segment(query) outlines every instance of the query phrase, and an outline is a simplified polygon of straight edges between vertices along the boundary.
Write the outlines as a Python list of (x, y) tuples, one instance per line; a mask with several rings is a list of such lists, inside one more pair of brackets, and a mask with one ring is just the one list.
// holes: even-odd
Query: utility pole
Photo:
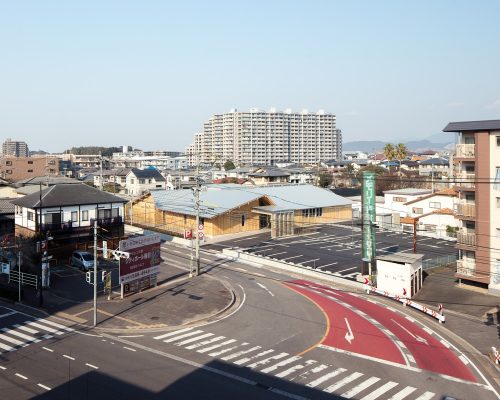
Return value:
[(21, 251), (19, 247), (18, 252), (18, 301), (20, 304), (21, 300)]
[(93, 316), (93, 320), (94, 318), (93, 324), (94, 328), (97, 324), (97, 219), (95, 219), (94, 222), (94, 275), (93, 280), (94, 288), (93, 307), (94, 305)]
[(99, 158), (100, 162), (100, 188), (102, 192), (103, 189), (103, 179), (102, 162), (102, 153), (100, 153), (100, 160)]

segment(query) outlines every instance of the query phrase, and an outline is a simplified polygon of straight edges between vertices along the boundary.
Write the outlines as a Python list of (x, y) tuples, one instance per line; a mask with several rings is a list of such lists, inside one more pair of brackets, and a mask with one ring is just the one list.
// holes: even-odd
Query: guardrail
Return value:
[(424, 260), (423, 259), (422, 266), (423, 270), (426, 270), (452, 264), (455, 264), (457, 260), (456, 255), (446, 255), (438, 257), (430, 259)]
[(365, 286), (367, 294), (374, 293), (381, 295), (385, 297), (390, 298), (397, 301), (401, 303), (405, 306), (408, 306), (418, 310), (436, 319), (441, 323), (445, 323), (445, 317), (443, 313), (443, 309), (441, 305), (439, 311), (433, 310), (428, 307), (415, 302), (408, 298), (402, 296), (391, 294), (386, 291), (383, 291), (373, 286), (367, 285)]
[(18, 271), (12, 270), (11, 269), (9, 276), (9, 283), (12, 282), (19, 283), (19, 279), (21, 281), (21, 285), (30, 286), (35, 287), (33, 288), (38, 289), (38, 276), (34, 274), (25, 273), (23, 272), (19, 273)]

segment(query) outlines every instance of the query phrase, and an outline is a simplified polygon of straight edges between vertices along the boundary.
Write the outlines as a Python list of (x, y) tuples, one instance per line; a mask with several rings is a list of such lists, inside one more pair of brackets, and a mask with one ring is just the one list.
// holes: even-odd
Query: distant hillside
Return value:
[[(343, 151), (361, 151), (370, 153), (376, 151), (381, 151), (388, 142), (386, 141), (354, 141), (343, 143)], [(446, 141), (446, 136), (441, 143), (432, 142), (428, 140), (408, 141), (402, 141), (407, 147), (410, 151), (439, 150), (444, 150), (449, 149), (449, 145), (453, 143), (453, 141)], [(394, 141), (391, 143), (395, 144), (399, 143), (398, 141)]]

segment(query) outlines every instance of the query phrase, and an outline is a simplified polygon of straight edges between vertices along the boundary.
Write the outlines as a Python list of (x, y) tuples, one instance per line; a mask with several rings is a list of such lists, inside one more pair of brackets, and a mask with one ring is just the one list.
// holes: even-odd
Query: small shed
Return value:
[(383, 255), (377, 257), (377, 289), (379, 289), (395, 295), (399, 295), (403, 297), (411, 298), (421, 289), (423, 280), (422, 275), (422, 262), (423, 254), (416, 254), (399, 252), (398, 253)]

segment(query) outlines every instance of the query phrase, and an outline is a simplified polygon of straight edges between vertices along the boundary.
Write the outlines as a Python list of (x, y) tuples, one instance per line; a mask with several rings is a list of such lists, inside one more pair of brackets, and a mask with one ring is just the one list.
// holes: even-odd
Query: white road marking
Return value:
[(427, 345), (428, 345), (428, 343), (426, 339), (414, 334), (409, 330), (405, 327), (393, 319), (391, 319), (394, 323), (398, 325), (399, 327), (405, 331), (416, 340)]
[[(215, 345), (213, 345), (203, 349), (197, 350), (197, 352), (202, 353), (204, 353), (221, 347), (227, 344), (231, 344), (237, 341), (234, 339), (230, 339), (228, 340), (223, 342)], [(225, 349), (220, 351), (220, 353), (218, 352), (211, 353), (208, 355), (215, 357), (219, 354), (223, 354), (224, 352), (229, 351), (237, 347), (237, 346), (230, 348), (230, 350)], [(243, 343), (242, 345), (249, 344), (247, 343)]]
[(6, 345), (2, 343), (0, 343), (0, 348), (5, 350), (8, 351), (13, 351), (14, 349), (13, 347)]
[(18, 377), (23, 379), (25, 380), (29, 379), (27, 377), (18, 373), (15, 373), (15, 376), (19, 376)]
[(37, 385), (42, 388), (46, 390), (51, 390), (51, 388), (43, 384), (39, 383)]
[(9, 334), (19, 337), (30, 342), (37, 343), (41, 341), (37, 339), (36, 338), (17, 331), (13, 329), (10, 330), (6, 328), (2, 328), (2, 331)]
[(351, 345), (352, 340), (354, 340), (354, 335), (352, 331), (347, 318), (344, 318), (345, 322), (347, 326), (347, 331), (345, 337), (345, 338)]
[(16, 325), (12, 325), (17, 329), (19, 329), (27, 332), (32, 334), (36, 334), (40, 332), (38, 331), (25, 326), (17, 324), (14, 324)]
[(43, 349), (50, 352), (54, 352), (54, 350), (46, 347), (42, 347), (42, 349)]
[(467, 365), (468, 363), (469, 365), (469, 362), (467, 358), (462, 354), (462, 355), (459, 356), (459, 357), (462, 361), (463, 363)]
[(371, 386), (381, 380), (377, 377), (372, 377), (363, 381), (363, 382), (344, 393), (340, 395), (341, 397), (350, 399), (351, 398), (355, 396), (362, 391)]
[(426, 392), (420, 396), (416, 399), (414, 400), (428, 400), (432, 399), (435, 395), (435, 393), (431, 392)]
[(317, 362), (314, 360), (308, 360), (303, 364), (299, 364), (295, 365), (292, 367), (275, 375), (275, 376), (279, 378), (283, 378), (308, 366), (315, 364)]
[(135, 351), (137, 350), (129, 347), (123, 346), (123, 348), (133, 352), (137, 352)]
[(193, 329), (193, 328), (189, 327), (191, 328), (186, 328), (178, 330), (157, 336), (153, 338), (158, 340), (181, 333), (189, 331)]
[(440, 340), (440, 341), (446, 348), (450, 348), (450, 344), (446, 341), (444, 340)]
[(202, 339), (212, 336), (214, 335), (211, 333), (205, 333), (205, 334), (197, 336), (193, 338), (187, 339), (181, 342), (175, 344), (178, 346), (183, 346), (186, 344), (188, 344), (196, 341)]
[(70, 332), (74, 331), (74, 329), (61, 324), (59, 324), (47, 319), (37, 319), (37, 321), (48, 324), (52, 326), (54, 326), (60, 329), (66, 330), (66, 331)]
[(250, 353), (257, 350), (261, 349), (261, 346), (255, 346), (248, 349), (239, 351), (235, 353), (233, 353), (221, 358), (224, 361), (228, 361), (238, 357), (242, 355)]
[(281, 261), (285, 261), (300, 257), (302, 257), (302, 255), (296, 255), (298, 256), (294, 256), (280, 259)]
[(416, 361), (412, 354), (406, 354), (406, 356), (410, 362), (411, 363), (416, 364)]
[(203, 333), (203, 330), (197, 330), (193, 331), (185, 333), (163, 340), (163, 342), (168, 343), (176, 341), (183, 338)]
[(269, 293), (273, 298), (274, 296), (274, 294), (264, 285), (258, 282), (256, 282), (258, 286), (259, 286)]
[(62, 335), (64, 333), (62, 332), (57, 330), (40, 324), (36, 322), (32, 321), (27, 321), (26, 323), (29, 325), (33, 326), (42, 330), (49, 331), (47, 332), (53, 333), (58, 335)]
[(6, 370), (7, 368), (3, 366), (0, 366), (1, 371), (2, 370)]
[(259, 361), (253, 363), (248, 365), (247, 367), (252, 369), (257, 367), (259, 366), (266, 365), (272, 360), (278, 360), (289, 355), (288, 353), (280, 353), (275, 355)]
[(217, 337), (209, 339), (209, 340), (202, 341), (198, 343), (196, 343), (186, 347), (185, 348), (190, 350), (210, 344), (220, 340), (225, 339), (225, 336), (217, 336)]
[(319, 266), (316, 268), (323, 268), (329, 266), (338, 264), (338, 262), (335, 262), (331, 263)]
[(1, 314), (0, 317), (1, 318), (7, 317), (11, 315), (16, 314), (15, 310), (4, 314)]
[(27, 346), (27, 344), (23, 342), (5, 335), (1, 334), (0, 335), (0, 339), (4, 340), (5, 341), (9, 342), (17, 346), (23, 346), (23, 347)]
[[(278, 363), (266, 368), (260, 371), (263, 373), (269, 373), (283, 366), (287, 365), (300, 359), (302, 358), (299, 356), (293, 356), (291, 357), (286, 359), (279, 362)], [(280, 354), (289, 355), (286, 353), (282, 353)]]
[(407, 386), (402, 390), (389, 399), (390, 400), (401, 400), (403, 399), (412, 393), (417, 389), (409, 386)]
[(366, 396), (361, 399), (362, 400), (375, 400), (379, 398), (381, 396), (385, 394), (390, 390), (398, 385), (398, 383), (390, 381), (389, 382), (380, 387)]
[(351, 267), (343, 270), (337, 271), (336, 270), (335, 274), (339, 274), (343, 272), (349, 271), (354, 269), (358, 269), (360, 267)]
[(266, 350), (253, 356), (249, 357), (245, 357), (241, 359), (234, 361), (233, 363), (237, 365), (241, 365), (253, 359), (259, 358), (270, 353), (274, 352), (274, 350), (270, 349), (271, 350)]
[(267, 257), (271, 257), (282, 254), (286, 254), (286, 252), (278, 252), (280, 253), (276, 253), (264, 255)]
[(95, 369), (99, 369), (100, 368), (96, 366), (88, 363), (85, 364), (85, 365), (91, 368)]
[(299, 375), (296, 377), (291, 378), (291, 381), (298, 380), (303, 380), (311, 374), (315, 374), (320, 372), (328, 368), (328, 365), (324, 364), (320, 364), (320, 365)]
[(124, 338), (133, 338), (142, 337), (145, 335), (120, 335), (117, 337)]
[(315, 259), (308, 260), (297, 264), (302, 265), (307, 263), (314, 262), (320, 260), (320, 258), (317, 258)]
[(306, 384), (306, 386), (314, 388), (331, 378), (332, 378), (346, 371), (347, 370), (343, 368), (339, 368), (331, 372), (326, 374), (320, 377), (313, 381)]
[(346, 377), (332, 385), (331, 385), (324, 389), (324, 391), (328, 393), (332, 393), (336, 390), (357, 379), (362, 376), (363, 376), (363, 374), (359, 372), (355, 372), (350, 375)]
[(243, 272), (247, 272), (249, 271), (243, 268), (237, 267), (232, 268), (235, 270), (237, 270)]
[(63, 358), (64, 357), (73, 361), (75, 360), (75, 358), (67, 355), (63, 354)]

